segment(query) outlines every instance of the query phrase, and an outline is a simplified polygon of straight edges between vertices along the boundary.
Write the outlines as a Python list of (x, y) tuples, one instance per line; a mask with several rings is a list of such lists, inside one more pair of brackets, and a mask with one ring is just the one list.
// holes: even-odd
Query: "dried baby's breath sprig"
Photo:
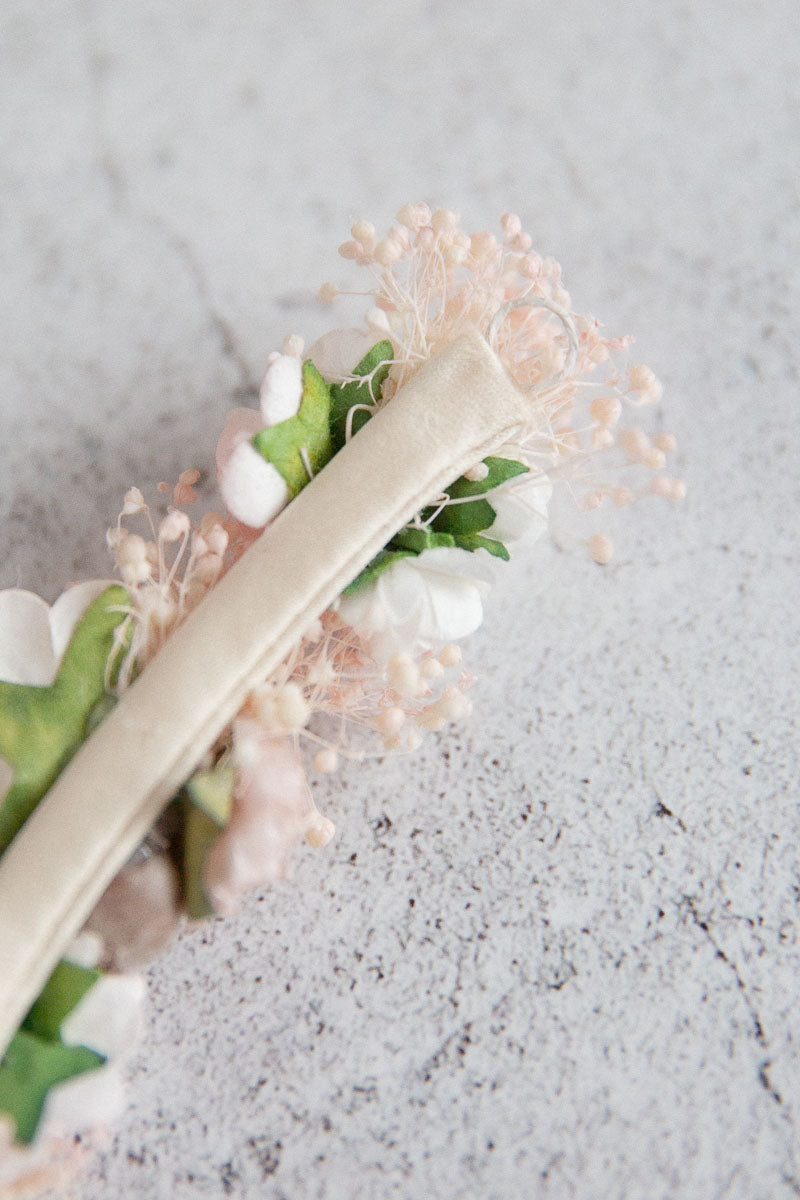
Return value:
[[(375, 302), (367, 317), (368, 326), (391, 339), (395, 354), (383, 392), (384, 404), (432, 354), (474, 325), (486, 335), (519, 388), (532, 393), (529, 422), (513, 450), (531, 469), (546, 472), (552, 482), (565, 482), (580, 511), (594, 512), (607, 503), (619, 507), (650, 494), (677, 502), (686, 492), (682, 481), (665, 473), (666, 456), (675, 449), (675, 439), (666, 432), (650, 437), (633, 418), (633, 410), (659, 402), (663, 387), (649, 367), (616, 361), (629, 349), (631, 338), (606, 338), (595, 318), (574, 313), (557, 261), (537, 255), (518, 215), (507, 212), (501, 219), (499, 235), (484, 231), (466, 233), (456, 212), (419, 203), (403, 205), (385, 237), (379, 239), (372, 224), (360, 220), (351, 227), (351, 239), (340, 246), (340, 255), (368, 271), (373, 285), (364, 293)], [(610, 538), (599, 530), (588, 543), (594, 561), (607, 562), (611, 553)], [(328, 282), (320, 290), (320, 298), (328, 304), (347, 292)], [(574, 363), (568, 363), (571, 349), (567, 320), (575, 333)]]

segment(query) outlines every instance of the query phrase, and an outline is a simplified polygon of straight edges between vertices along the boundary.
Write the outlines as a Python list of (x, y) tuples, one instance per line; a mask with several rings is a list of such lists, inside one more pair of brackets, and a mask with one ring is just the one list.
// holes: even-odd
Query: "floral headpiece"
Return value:
[[(136, 971), (169, 943), (182, 920), (232, 913), (243, 894), (283, 878), (299, 842), (323, 848), (335, 825), (313, 803), (305, 771), (334, 772), (341, 759), (413, 752), (426, 734), (468, 717), (475, 678), (464, 666), (459, 641), (480, 625), (487, 593), (522, 538), (533, 541), (549, 530), (552, 494), (561, 487), (587, 518), (647, 495), (680, 500), (684, 484), (663, 471), (675, 439), (663, 432), (651, 438), (630, 416), (662, 395), (649, 368), (624, 365), (628, 339), (606, 339), (595, 319), (574, 314), (556, 261), (538, 257), (516, 215), (503, 216), (501, 235), (462, 232), (454, 212), (405, 205), (384, 240), (360, 220), (339, 253), (369, 271), (371, 304), (362, 327), (329, 332), (307, 349), (297, 335), (268, 357), (258, 408), (233, 409), (218, 440), (217, 471), (224, 511), (190, 519), (199, 472), (186, 470), (154, 511), (132, 486), (107, 539), (119, 578), (73, 584), (52, 607), (28, 591), (0, 592), (0, 1078), (0, 1191), (39, 1185), (77, 1157), (73, 1134), (105, 1122), (118, 1100), (118, 1066), (137, 1029), (144, 988)], [(596, 526), (585, 534), (591, 558), (606, 564), (614, 547)], [(325, 283), (320, 299), (332, 303), (340, 289)]]

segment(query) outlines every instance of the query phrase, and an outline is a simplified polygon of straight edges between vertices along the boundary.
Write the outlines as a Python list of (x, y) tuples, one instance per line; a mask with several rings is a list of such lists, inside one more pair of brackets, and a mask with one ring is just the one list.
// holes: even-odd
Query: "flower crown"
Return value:
[[(145, 986), (135, 972), (171, 941), (181, 921), (232, 913), (244, 894), (286, 877), (296, 845), (325, 846), (335, 827), (313, 802), (305, 771), (334, 772), (341, 760), (413, 752), (425, 736), (470, 715), (475, 677), (464, 665), (459, 641), (479, 627), (487, 594), (521, 541), (533, 542), (551, 527), (551, 499), (558, 488), (573, 499), (577, 522), (647, 495), (680, 500), (684, 484), (663, 470), (675, 440), (665, 432), (649, 437), (630, 414), (661, 399), (661, 386), (647, 367), (623, 365), (630, 340), (605, 338), (594, 318), (573, 314), (557, 262), (537, 256), (516, 215), (503, 216), (500, 235), (464, 232), (455, 213), (407, 204), (383, 240), (366, 221), (357, 221), (339, 254), (370, 272), (369, 305), (363, 327), (330, 331), (308, 348), (295, 334), (268, 357), (258, 407), (230, 411), (216, 449), (219, 490), (226, 511), (190, 519), (199, 472), (187, 469), (153, 509), (136, 486), (126, 492), (122, 512), (106, 536), (119, 578), (73, 584), (52, 607), (28, 591), (0, 592), (0, 855), (7, 856), (67, 765), (162, 657), (178, 631), (225, 583), (240, 600), (245, 578), (233, 570), (269, 530), (290, 529), (286, 519), (308, 487), (357, 443), (368, 457), (379, 446), (413, 482), (436, 392), (446, 389), (458, 427), (461, 412), (486, 423), (491, 450), (456, 470), (458, 454), (436, 467), (444, 483), (421, 497), (285, 649), (274, 667), (250, 683), (222, 728), (195, 750), (193, 765), (165, 805), (159, 804), (148, 833), (114, 876), (57, 962), (44, 962), (46, 981), (37, 996), (12, 997), (22, 1018), (0, 1064), (0, 1189), (47, 1181), (83, 1153), (70, 1135), (103, 1123), (119, 1102), (119, 1065), (138, 1028)], [(515, 398), (516, 419), (498, 434), (483, 375), (494, 370)], [(334, 483), (353, 492), (353, 518), (384, 500), (360, 471)], [(609, 536), (596, 526), (585, 535), (591, 558), (604, 565), (614, 550)], [(419, 428), (385, 420), (416, 387)], [(314, 553), (313, 531), (300, 527), (297, 559)], [(342, 293), (328, 282), (319, 295), (328, 304)], [(245, 619), (259, 604), (255, 594), (241, 604)], [(0, 858), (0, 895), (9, 888)]]

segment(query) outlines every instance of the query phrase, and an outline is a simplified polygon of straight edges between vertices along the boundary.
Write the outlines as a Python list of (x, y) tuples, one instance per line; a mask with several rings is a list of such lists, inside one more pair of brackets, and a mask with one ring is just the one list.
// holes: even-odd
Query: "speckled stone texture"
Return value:
[(519, 210), (542, 252), (559, 256), (577, 309), (599, 313), (609, 331), (637, 333), (637, 352), (666, 382), (665, 424), (677, 433), (690, 496), (679, 510), (655, 501), (623, 514), (610, 567), (546, 547), (512, 564), (467, 655), (482, 675), (471, 724), (432, 740), (414, 759), (353, 768), (317, 787), (317, 800), (341, 830), (328, 850), (300, 854), (295, 879), (249, 905), (239, 918), (186, 937), (151, 971), (150, 1030), (132, 1070), (130, 1111), (76, 1193), (87, 1200), (217, 1197), (317, 1200), (393, 1197), (493, 1200), (779, 1200), (799, 1193), (797, 618), (798, 188), (800, 10), (794, 0), (625, 3), (453, 0), (329, 4), (322, 0), (138, 2), (4, 0), (0, 60), (0, 517), (3, 533), (0, 586), (27, 585), (53, 599), (67, 579), (108, 572), (103, 533), (127, 485), (149, 488), (189, 466), (208, 467), (226, 408), (253, 392), (267, 354), (288, 331), (313, 337), (332, 319), (312, 299), (319, 281), (348, 276), (333, 250), (354, 216), (386, 223), (406, 198), (450, 204), (477, 229)]

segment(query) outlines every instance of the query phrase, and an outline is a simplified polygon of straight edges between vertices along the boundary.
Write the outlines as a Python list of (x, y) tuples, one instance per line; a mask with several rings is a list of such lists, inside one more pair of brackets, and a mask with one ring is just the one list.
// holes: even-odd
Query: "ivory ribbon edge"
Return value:
[[(0, 1055), (56, 962), (102, 892), (220, 731), (229, 723), (251, 686), (275, 668), (311, 622), (331, 603), (396, 530), (436, 492), (508, 438), (526, 416), (527, 403), (479, 333), (470, 331), (429, 361), (379, 414), (338, 454), (282, 514), (276, 526), (293, 511), (293, 522), (314, 520), (314, 509), (329, 503), (325, 488), (312, 486), (320, 479), (343, 475), (360, 461), (366, 471), (359, 480), (381, 484), (383, 471), (392, 474), (398, 495), (389, 508), (377, 509), (368, 528), (333, 557), (323, 577), (314, 579), (287, 606), (293, 614), (279, 629), (267, 618), (260, 631), (261, 650), (250, 663), (242, 663), (235, 684), (226, 678), (223, 693), (205, 702), (206, 715), (193, 723), (170, 755), (162, 751), (163, 763), (143, 794), (126, 797), (123, 821), (116, 813), (116, 827), (92, 828), (85, 840), (87, 856), (74, 855), (71, 880), (61, 880), (61, 900), (50, 907), (42, 905), (47, 853), (57, 849), (48, 833), (66, 819), (72, 798), (92, 785), (92, 771), (105, 771), (108, 763), (91, 761), (93, 749), (109, 738), (109, 726), (120, 735), (125, 731), (126, 707), (157, 661), (162, 676), (169, 666), (171, 646), (180, 638), (181, 646), (208, 623), (215, 595), (217, 608), (239, 578), (245, 585), (261, 557), (269, 558), (270, 526), (165, 645), (104, 724), (87, 741), (44, 798), (0, 860)], [(368, 444), (383, 436), (383, 425), (396, 438), (398, 424), (415, 446), (426, 424), (451, 437), (445, 455), (440, 444), (428, 445), (428, 460), (400, 463), (391, 435), (379, 454), (370, 456)], [(8, 905), (20, 918), (25, 912), (25, 882), (34, 912), (26, 945), (10, 925)], [(481, 390), (494, 402), (485, 406), (475, 399)], [(281, 576), (279, 557), (273, 574)], [(37, 862), (38, 872), (24, 869)], [(235, 604), (226, 615), (232, 621)]]

